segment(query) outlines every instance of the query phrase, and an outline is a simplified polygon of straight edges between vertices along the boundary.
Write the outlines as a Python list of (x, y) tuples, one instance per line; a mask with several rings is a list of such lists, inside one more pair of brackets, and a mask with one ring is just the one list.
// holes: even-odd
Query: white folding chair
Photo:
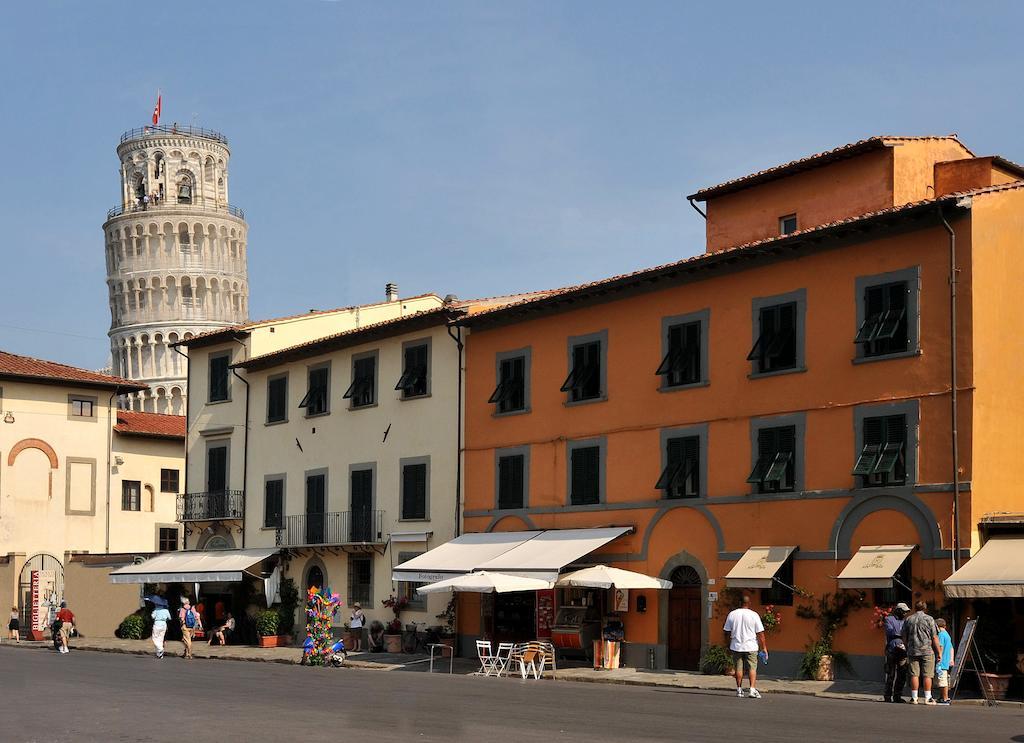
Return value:
[(479, 675), (488, 676), (497, 675), (497, 665), (498, 659), (493, 652), (491, 642), (484, 640), (476, 640), (476, 647), (481, 666), (479, 670), (475, 675)]
[(512, 652), (515, 647), (515, 643), (503, 642), (498, 645), (497, 650), (494, 655), (495, 659), (495, 675), (499, 676), (506, 672), (509, 666)]

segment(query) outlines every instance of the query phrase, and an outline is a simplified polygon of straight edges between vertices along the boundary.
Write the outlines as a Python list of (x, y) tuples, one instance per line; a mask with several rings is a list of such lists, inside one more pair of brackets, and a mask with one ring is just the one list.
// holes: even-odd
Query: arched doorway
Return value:
[(324, 575), (322, 570), (319, 566), (314, 564), (308, 569), (305, 583), (307, 590), (312, 587), (323, 588), (324, 586)]
[(673, 669), (688, 670), (697, 670), (699, 666), (701, 647), (701, 601), (702, 581), (696, 570), (689, 565), (676, 568), (670, 575), (673, 586), (670, 590), (668, 598), (668, 667)]
[[(34, 630), (42, 631), (50, 626), (64, 596), (64, 572), (62, 562), (51, 554), (39, 553), (29, 558), (25, 563), (20, 573), (18, 596), (20, 623), (23, 632), (28, 633)], [(32, 613), (35, 605), (36, 611)]]

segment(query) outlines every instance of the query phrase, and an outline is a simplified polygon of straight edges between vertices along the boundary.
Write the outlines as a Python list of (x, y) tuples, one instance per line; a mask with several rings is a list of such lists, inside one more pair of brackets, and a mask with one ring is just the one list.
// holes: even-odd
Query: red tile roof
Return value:
[(899, 136), (879, 135), (815, 154), (724, 182), (714, 186), (704, 188), (686, 197), (691, 200), (702, 201), (746, 188), (754, 185), (790, 175), (794, 173), (825, 165), (835, 161), (855, 156), (872, 150), (884, 148), (900, 142), (928, 140), (950, 140), (959, 144), (970, 157), (974, 154), (958, 139), (956, 134), (942, 136)]
[(113, 430), (120, 434), (163, 438), (184, 439), (186, 434), (186, 420), (185, 416), (119, 410), (117, 414), (117, 422)]
[(477, 325), (511, 318), (535, 311), (567, 309), (574, 303), (630, 289), (653, 288), (655, 282), (698, 270), (733, 263), (741, 259), (819, 243), (832, 236), (867, 228), (873, 223), (917, 213), (923, 215), (942, 205), (953, 204), (966, 197), (1024, 188), (1024, 179), (1013, 182), (944, 195), (940, 198), (918, 201), (817, 226), (708, 253), (703, 253), (674, 262), (548, 292), (543, 296), (526, 299), (482, 310), (458, 320), (455, 324), (472, 327)]
[(0, 351), (0, 378), (43, 381), (70, 386), (79, 386), (109, 388), (119, 388), (124, 392), (147, 390), (147, 385), (122, 378), (103, 374), (59, 363), (11, 353)]

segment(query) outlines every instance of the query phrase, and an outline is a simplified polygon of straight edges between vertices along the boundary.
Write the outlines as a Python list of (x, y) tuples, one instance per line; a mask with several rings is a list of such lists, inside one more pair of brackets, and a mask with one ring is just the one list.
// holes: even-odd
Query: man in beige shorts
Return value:
[(191, 606), (190, 600), (186, 597), (182, 599), (182, 607), (179, 611), (178, 616), (182, 634), (182, 639), (184, 646), (184, 658), (192, 659), (192, 641), (194, 636), (197, 631), (202, 629), (202, 623), (200, 614), (195, 608)]
[(935, 705), (931, 690), (933, 677), (935, 673), (935, 659), (940, 650), (936, 623), (932, 617), (926, 613), (927, 605), (924, 601), (918, 601), (915, 605), (916, 612), (906, 619), (903, 626), (903, 639), (907, 650), (911, 690), (911, 704), (918, 704), (919, 687), (923, 681), (926, 705)]
[(745, 671), (749, 678), (749, 697), (760, 698), (760, 694), (756, 688), (756, 673), (759, 646), (767, 659), (767, 648), (765, 642), (765, 631), (759, 614), (751, 609), (749, 595), (743, 595), (741, 607), (730, 612), (723, 628), (728, 640), (735, 668), (735, 675), (737, 690), (737, 697), (742, 698), (744, 694), (742, 684)]

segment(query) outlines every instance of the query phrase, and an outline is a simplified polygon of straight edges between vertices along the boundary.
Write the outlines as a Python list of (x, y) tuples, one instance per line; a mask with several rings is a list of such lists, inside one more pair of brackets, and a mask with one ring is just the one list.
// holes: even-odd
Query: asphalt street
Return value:
[(929, 740), (1024, 741), (1024, 711), (965, 706), (945, 708), (833, 700), (784, 694), (766, 695), (761, 700), (737, 699), (730, 693), (551, 681), (531, 681), (368, 670), (307, 668), (280, 664), (150, 657), (80, 651), (63, 656), (47, 651), (0, 647), (0, 740), (4, 743), (75, 741), (159, 741), (196, 743), (238, 741), (493, 741), (551, 740), (597, 743), (608, 741), (802, 741)]

